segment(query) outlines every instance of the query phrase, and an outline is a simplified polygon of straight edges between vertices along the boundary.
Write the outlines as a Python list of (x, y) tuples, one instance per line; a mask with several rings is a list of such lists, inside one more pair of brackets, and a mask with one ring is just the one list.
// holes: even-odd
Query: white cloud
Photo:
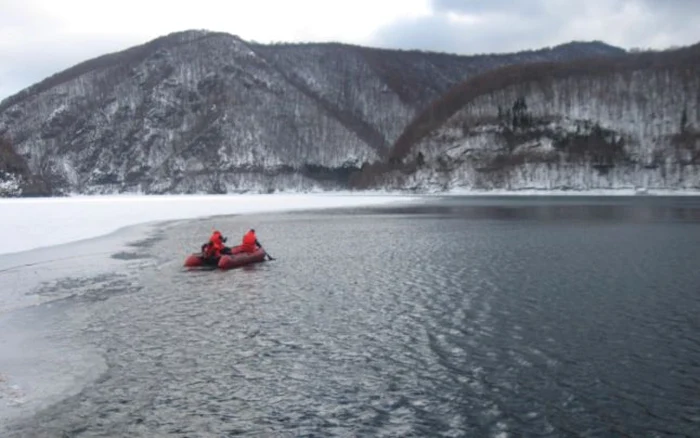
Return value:
[(464, 54), (499, 52), (532, 49), (564, 43), (574, 40), (600, 40), (625, 48), (639, 47), (661, 49), (674, 45), (688, 45), (700, 41), (700, 28), (697, 24), (697, 19), (700, 15), (700, 0), (590, 0), (575, 4), (569, 0), (433, 0), (432, 15), (406, 20), (402, 20), (381, 29), (375, 36), (373, 44), (396, 48), (412, 47), (427, 50), (441, 50)]
[(119, 35), (132, 37), (134, 41), (157, 37), (170, 32), (188, 29), (206, 29), (230, 32), (247, 39), (257, 39), (261, 41), (284, 40), (298, 40), (305, 37), (320, 40), (338, 39), (354, 41), (368, 38), (373, 30), (401, 19), (430, 14), (428, 0), (396, 0), (392, 1), (358, 0), (351, 2), (331, 2), (323, 0), (254, 0), (199, 0), (194, 3), (176, 2), (165, 0), (125, 0), (107, 3), (90, 0), (24, 0), (22, 7), (13, 7), (20, 12), (15, 15), (23, 28), (36, 30), (32, 23), (49, 23), (54, 29), (44, 29), (44, 33), (50, 32), (63, 36)]
[(276, 41), (338, 41), (368, 45), (375, 30), (400, 20), (424, 16), (430, 13), (429, 0), (356, 0), (344, 3), (322, 0), (232, 0), (199, 0), (195, 2), (175, 2), (167, 0), (124, 0), (117, 2), (97, 2), (90, 0), (0, 0), (0, 99), (74, 64), (106, 53), (124, 49), (172, 32), (190, 29), (204, 29), (231, 33), (246, 39), (265, 43)]

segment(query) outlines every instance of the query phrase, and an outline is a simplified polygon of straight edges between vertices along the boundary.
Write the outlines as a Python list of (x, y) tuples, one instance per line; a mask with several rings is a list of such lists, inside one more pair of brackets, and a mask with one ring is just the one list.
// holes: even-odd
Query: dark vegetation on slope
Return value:
[(478, 97), (518, 83), (533, 82), (545, 84), (554, 80), (570, 77), (606, 76), (613, 73), (626, 72), (643, 69), (665, 69), (671, 67), (696, 67), (700, 59), (700, 44), (668, 52), (649, 52), (630, 54), (624, 57), (605, 57), (572, 61), (567, 63), (557, 63), (549, 62), (508, 66), (473, 78), (456, 86), (434, 102), (408, 125), (392, 147), (389, 160), (399, 160), (410, 152), (412, 146), (421, 140), (429, 133), (443, 124), (470, 101)]
[[(458, 69), (458, 77), (469, 78), (491, 70), (505, 66), (546, 61), (560, 62), (596, 56), (618, 56), (626, 54), (625, 50), (597, 41), (591, 42), (572, 42), (553, 47), (503, 54), (499, 53), (464, 56), (446, 53), (411, 50), (395, 50), (361, 47), (356, 48), (365, 58), (369, 64), (385, 81), (388, 85), (406, 104), (413, 105), (420, 109), (451, 88), (442, 86), (439, 75)], [(434, 68), (422, 70), (423, 75), (413, 77), (409, 73), (420, 63), (428, 63)]]
[[(405, 161), (406, 156), (411, 153), (416, 145), (441, 126), (467, 104), (477, 98), (517, 84), (535, 83), (543, 88), (557, 80), (565, 78), (604, 77), (616, 73), (632, 74), (633, 71), (674, 69), (680, 71), (690, 80), (697, 75), (700, 62), (700, 43), (675, 50), (634, 53), (613, 57), (606, 56), (574, 60), (566, 63), (554, 62), (545, 62), (511, 65), (490, 71), (467, 80), (453, 87), (433, 102), (410, 122), (390, 149), (386, 160), (364, 166), (363, 170), (353, 175), (351, 182), (354, 187), (365, 188), (377, 182), (383, 174), (394, 171), (404, 174), (411, 174), (424, 164), (422, 154), (418, 154), (415, 160)], [(596, 126), (590, 134), (563, 138), (557, 141), (556, 146), (574, 157), (592, 154), (599, 163), (598, 167), (603, 172), (615, 158), (619, 158), (623, 142), (610, 140), (611, 134)], [(506, 110), (499, 117), (503, 135), (508, 143), (515, 145), (544, 134), (538, 131), (536, 123), (545, 124), (528, 118), (525, 99), (513, 102), (513, 107)], [(684, 112), (685, 123), (674, 140), (675, 146), (693, 150), (694, 157), (690, 164), (700, 163), (700, 152), (695, 149), (700, 134), (687, 129), (687, 116)], [(485, 163), (481, 170), (485, 171), (522, 164), (527, 157), (517, 154), (499, 157), (491, 163)], [(552, 157), (542, 156), (540, 160), (545, 162)], [(524, 131), (517, 128), (529, 128)]]
[(7, 180), (13, 177), (20, 178), (21, 182), (20, 186), (23, 196), (44, 196), (50, 194), (44, 181), (32, 175), (24, 158), (17, 154), (13, 148), (10, 140), (4, 136), (0, 136), (0, 182)]
[(41, 81), (7, 98), (0, 102), (0, 113), (19, 101), (33, 96), (92, 71), (113, 67), (119, 67), (122, 71), (127, 72), (135, 65), (141, 62), (159, 50), (171, 47), (177, 44), (187, 44), (199, 39), (210, 38), (229, 34), (218, 32), (198, 32), (177, 32), (157, 38), (141, 45), (135, 46), (122, 51), (107, 54), (82, 62), (48, 77)]
[(465, 79), (493, 69), (508, 65), (547, 61), (564, 62), (588, 57), (620, 56), (626, 54), (626, 50), (597, 41), (589, 42), (572, 42), (546, 48), (509, 53), (500, 53), (465, 55), (417, 50), (386, 49), (339, 43), (285, 43), (266, 45), (254, 43), (248, 45), (273, 64), (277, 58), (293, 51), (304, 51), (323, 50), (328, 62), (333, 62), (329, 55), (334, 54), (340, 58), (345, 54), (359, 55), (368, 65), (399, 98), (405, 105), (419, 109), (431, 102), (451, 87)]
[[(291, 100), (280, 91), (294, 87), (322, 114), (337, 122), (384, 158), (392, 151), (391, 145), (399, 131), (388, 134), (387, 126), (402, 128), (413, 112), (417, 112), (465, 78), (502, 66), (548, 60), (557, 62), (593, 56), (621, 56), (626, 51), (598, 42), (576, 42), (549, 48), (512, 53), (469, 56), (412, 50), (391, 50), (332, 43), (258, 45), (226, 33), (202, 31), (186, 31), (174, 33), (126, 50), (92, 59), (58, 73), (0, 102), (0, 112), (4, 115), (15, 145), (23, 145), (31, 135), (32, 148), (19, 148), (45, 186), (55, 192), (80, 190), (93, 184), (111, 186), (158, 183), (158, 178), (175, 179), (171, 163), (183, 159), (197, 159), (215, 175), (236, 170), (218, 163), (217, 152), (222, 143), (231, 142), (221, 121), (227, 113), (236, 113), (236, 100), (250, 99), (248, 111), (258, 120), (266, 120), (272, 108), (288, 108), (288, 114), (279, 113), (277, 119), (259, 127), (261, 149), (266, 148), (269, 155), (290, 148), (300, 158), (321, 143), (325, 156), (342, 157), (344, 143), (320, 141), (328, 122), (291, 117), (295, 105), (307, 105), (305, 99)], [(297, 173), (318, 181), (348, 185), (359, 169), (360, 163), (329, 167), (317, 159), (288, 168), (268, 169), (263, 172)], [(91, 95), (72, 96), (66, 93), (67, 110), (48, 117), (55, 101), (42, 101), (41, 93), (76, 79), (88, 90), (97, 90)], [(200, 79), (195, 90), (180, 89), (171, 76), (173, 71), (183, 64), (211, 69), (211, 73)], [(375, 84), (379, 82), (404, 105), (387, 104), (385, 98), (363, 88), (355, 79), (358, 68), (370, 75)], [(120, 101), (114, 92), (121, 84), (139, 80), (140, 94), (133, 108)], [(11, 107), (26, 100), (33, 105), (48, 108), (42, 124), (20, 122), (30, 119), (32, 112)], [(168, 58), (168, 49), (204, 41), (207, 49), (187, 57)], [(159, 165), (150, 166), (142, 161), (153, 151), (166, 150), (171, 145), (172, 153)], [(325, 95), (301, 79), (313, 71), (326, 88), (340, 93)], [(101, 125), (98, 116), (116, 102), (122, 103), (107, 125)], [(73, 187), (61, 172), (66, 159), (78, 176), (77, 186)], [(235, 57), (228, 49), (243, 44), (259, 57)], [(166, 88), (177, 89), (167, 104), (152, 93)], [(261, 96), (275, 96), (268, 107), (251, 105)], [(378, 114), (396, 114), (395, 120), (379, 122)], [(134, 73), (147, 63), (147, 72), (134, 80)], [(183, 119), (192, 114), (196, 119), (183, 130)], [(352, 57), (357, 63), (354, 70), (343, 63)], [(275, 84), (270, 67), (284, 79)], [(273, 82), (260, 81), (256, 74), (261, 72)], [(307, 137), (293, 136), (301, 131), (311, 131)], [(313, 54), (320, 47), (324, 60)], [(243, 85), (245, 90), (236, 94)]]

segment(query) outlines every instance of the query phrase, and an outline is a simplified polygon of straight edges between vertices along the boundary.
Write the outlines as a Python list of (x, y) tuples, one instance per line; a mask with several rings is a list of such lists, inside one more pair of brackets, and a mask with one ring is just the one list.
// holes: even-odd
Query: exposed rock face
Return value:
[(43, 181), (37, 179), (29, 169), (25, 160), (19, 155), (15, 151), (10, 142), (7, 138), (0, 137), (0, 197), (9, 197), (28, 196), (47, 195), (50, 193)]
[(544, 50), (505, 55), (463, 56), (418, 52), (383, 50), (336, 44), (252, 45), (230, 34), (190, 31), (169, 35), (125, 51), (92, 59), (55, 75), (0, 103), (0, 134), (12, 141), (14, 155), (23, 163), (24, 170), (0, 175), (15, 193), (23, 193), (21, 179), (33, 178), (34, 193), (111, 193), (118, 192), (173, 193), (293, 190), (346, 187), (351, 174), (363, 165), (384, 159), (405, 126), (428, 104), (465, 79), (497, 67), (547, 60), (565, 61), (593, 55), (623, 56), (625, 51), (599, 43), (574, 43)]
[(394, 145), (387, 162), (366, 168), (358, 183), (417, 190), (441, 190), (455, 188), (520, 190), (525, 189), (562, 190), (644, 188), (655, 189), (700, 189), (700, 45), (674, 51), (637, 54), (588, 62), (574, 62), (563, 64), (533, 64), (502, 69), (468, 80), (445, 95), (408, 125)]

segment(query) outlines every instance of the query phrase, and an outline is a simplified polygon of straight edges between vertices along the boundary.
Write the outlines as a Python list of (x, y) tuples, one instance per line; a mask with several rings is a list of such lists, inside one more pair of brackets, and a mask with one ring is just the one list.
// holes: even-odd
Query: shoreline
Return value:
[(448, 196), (525, 196), (542, 197), (549, 196), (556, 197), (564, 197), (568, 196), (573, 197), (590, 196), (613, 197), (685, 197), (700, 196), (700, 190), (660, 190), (654, 189), (643, 191), (635, 189), (606, 189), (584, 190), (551, 190), (543, 189), (499, 190), (490, 191), (486, 190), (453, 189), (445, 192), (436, 192), (435, 195)]
[(94, 195), (67, 197), (29, 198), (10, 198), (0, 199), (0, 207), (4, 214), (0, 221), (0, 257), (103, 237), (135, 225), (153, 225), (163, 222), (236, 215), (370, 206), (415, 201), (422, 196), (403, 194), (369, 193), (343, 193), (317, 194), (246, 194), (224, 195)]
[(618, 197), (651, 198), (676, 197), (683, 198), (700, 197), (700, 190), (661, 190), (651, 189), (644, 192), (634, 189), (559, 190), (537, 189), (507, 190), (478, 190), (463, 188), (454, 188), (444, 191), (376, 190), (359, 191), (293, 192), (262, 194), (255, 193), (229, 194), (174, 194), (152, 195), (127, 193), (104, 195), (86, 195), (76, 194), (58, 197), (34, 197), (0, 198), (0, 209), (4, 211), (0, 223), (0, 257), (20, 254), (29, 251), (49, 248), (106, 236), (136, 225), (157, 225), (157, 223), (200, 218), (211, 220), (218, 216), (343, 208), (364, 207), (447, 197), (497, 198), (501, 197), (564, 198), (600, 197), (609, 198)]
[(190, 198), (209, 198), (219, 200), (227, 198), (314, 197), (340, 197), (419, 196), (464, 195), (487, 196), (517, 195), (548, 196), (647, 196), (700, 196), (700, 188), (692, 189), (645, 188), (639, 187), (586, 189), (556, 189), (534, 188), (510, 189), (476, 189), (464, 187), (455, 187), (443, 190), (427, 188), (419, 189), (382, 189), (307, 191), (303, 192), (283, 191), (270, 193), (252, 192), (239, 193), (235, 192), (218, 194), (204, 193), (180, 193), (152, 194), (136, 192), (130, 192), (103, 194), (89, 194), (73, 193), (57, 196), (40, 196), (0, 197), (0, 203), (30, 203), (34, 201), (67, 202), (78, 199), (89, 200), (139, 198), (153, 200), (168, 200)]
[[(220, 199), (218, 195), (205, 196), (193, 195), (167, 195), (154, 198), (136, 195), (116, 196), (94, 196), (74, 198), (41, 198), (23, 199), (5, 202), (0, 198), (0, 210), (7, 214), (0, 221), (0, 267), (0, 285), (7, 286), (7, 293), (0, 295), (0, 317), (14, 311), (46, 303), (31, 292), (40, 282), (53, 281), (67, 276), (79, 266), (82, 273), (100, 271), (106, 266), (121, 263), (109, 255), (133, 252), (140, 242), (158, 237), (159, 230), (187, 221), (201, 220), (216, 226), (217, 218), (262, 214), (274, 214), (295, 211), (311, 211), (379, 206), (417, 201), (422, 197), (393, 195), (361, 196), (314, 195), (265, 195), (229, 196), (230, 202), (217, 202), (214, 208), (199, 208), (210, 204), (213, 197)], [(27, 272), (39, 273), (30, 279), (20, 280), (19, 276)], [(28, 208), (2, 208), (11, 204), (30, 207)], [(48, 215), (25, 214), (33, 210), (40, 211)], [(251, 202), (262, 198), (268, 202), (258, 205)], [(46, 233), (55, 233), (51, 239), (44, 239)], [(48, 217), (48, 226), (42, 222)], [(29, 246), (27, 242), (40, 244)], [(139, 212), (144, 205), (148, 208)]]

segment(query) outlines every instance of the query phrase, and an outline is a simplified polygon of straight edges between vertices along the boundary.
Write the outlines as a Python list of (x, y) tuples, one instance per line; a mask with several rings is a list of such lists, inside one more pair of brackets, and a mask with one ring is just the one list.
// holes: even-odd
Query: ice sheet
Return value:
[(316, 194), (246, 194), (224, 195), (133, 195), (77, 196), (54, 198), (22, 198), (0, 199), (0, 255), (77, 241), (110, 233), (126, 226), (149, 222), (221, 215), (376, 205), (411, 200), (410, 196), (366, 193)]

